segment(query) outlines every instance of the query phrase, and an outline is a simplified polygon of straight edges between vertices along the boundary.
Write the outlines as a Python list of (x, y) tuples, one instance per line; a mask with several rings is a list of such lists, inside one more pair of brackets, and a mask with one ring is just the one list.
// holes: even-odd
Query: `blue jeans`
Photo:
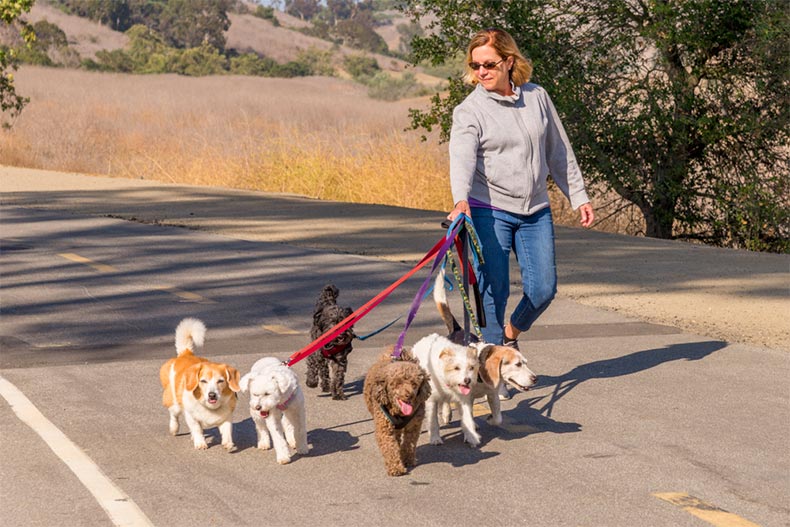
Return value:
[(555, 260), (554, 231), (551, 210), (547, 207), (532, 215), (521, 215), (498, 210), (475, 207), (471, 209), (473, 223), (479, 238), (484, 261), (477, 270), (481, 294), (486, 318), (486, 327), (481, 328), (485, 342), (499, 344), (503, 342), (506, 304), (510, 293), (509, 266), (510, 251), (514, 251), (520, 268), (523, 294), (509, 321), (519, 331), (527, 331), (549, 305), (556, 294), (557, 280)]

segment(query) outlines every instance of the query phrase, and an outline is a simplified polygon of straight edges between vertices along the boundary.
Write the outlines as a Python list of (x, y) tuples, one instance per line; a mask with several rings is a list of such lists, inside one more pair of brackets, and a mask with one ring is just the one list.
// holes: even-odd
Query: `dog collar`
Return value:
[(395, 429), (401, 429), (405, 427), (413, 418), (416, 412), (415, 412), (408, 416), (395, 416), (391, 415), (385, 406), (381, 403), (380, 407), (384, 415), (388, 419)]
[(277, 408), (282, 411), (286, 410), (288, 406), (295, 396), (297, 392), (295, 392), (291, 394), (291, 395), (286, 401), (277, 405)]

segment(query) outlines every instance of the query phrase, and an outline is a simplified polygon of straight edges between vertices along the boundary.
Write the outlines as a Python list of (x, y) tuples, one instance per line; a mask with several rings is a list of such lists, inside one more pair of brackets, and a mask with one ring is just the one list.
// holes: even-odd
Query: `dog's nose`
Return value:
[(255, 408), (256, 411), (259, 411), (263, 408), (259, 405), (256, 405)]
[(471, 384), (471, 379), (470, 377), (466, 377), (463, 379), (463, 383), (467, 385)]
[(212, 392), (214, 391), (210, 392), (209, 391), (208, 397), (212, 399), (215, 399), (217, 396), (216, 392)]
[(536, 374), (535, 376), (534, 373), (531, 377), (531, 380), (533, 384), (536, 383), (538, 378)]

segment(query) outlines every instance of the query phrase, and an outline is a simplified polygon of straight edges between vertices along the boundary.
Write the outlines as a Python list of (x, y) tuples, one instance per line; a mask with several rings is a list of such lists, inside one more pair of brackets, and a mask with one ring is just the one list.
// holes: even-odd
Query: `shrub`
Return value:
[(371, 98), (390, 101), (393, 101), (408, 97), (416, 97), (430, 94), (430, 90), (417, 82), (413, 73), (405, 73), (402, 77), (398, 78), (393, 77), (385, 72), (379, 72), (366, 83), (368, 87), (368, 94)]
[(344, 58), (343, 63), (344, 69), (356, 80), (361, 82), (366, 81), (381, 71), (378, 63), (375, 58), (363, 55), (349, 55)]

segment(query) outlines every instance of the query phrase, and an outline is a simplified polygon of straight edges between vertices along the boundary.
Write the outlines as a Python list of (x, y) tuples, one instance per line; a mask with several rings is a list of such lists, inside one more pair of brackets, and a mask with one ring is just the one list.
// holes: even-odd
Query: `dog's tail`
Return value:
[(461, 330), (461, 327), (453, 315), (449, 306), (446, 293), (444, 281), (445, 279), (445, 269), (442, 267), (437, 275), (434, 284), (433, 297), (439, 313), (448, 330), (449, 335)]
[(195, 351), (195, 347), (202, 347), (204, 343), (206, 328), (204, 324), (201, 320), (194, 318), (185, 318), (179, 324), (176, 329), (175, 336), (175, 344), (178, 356), (188, 350)]

